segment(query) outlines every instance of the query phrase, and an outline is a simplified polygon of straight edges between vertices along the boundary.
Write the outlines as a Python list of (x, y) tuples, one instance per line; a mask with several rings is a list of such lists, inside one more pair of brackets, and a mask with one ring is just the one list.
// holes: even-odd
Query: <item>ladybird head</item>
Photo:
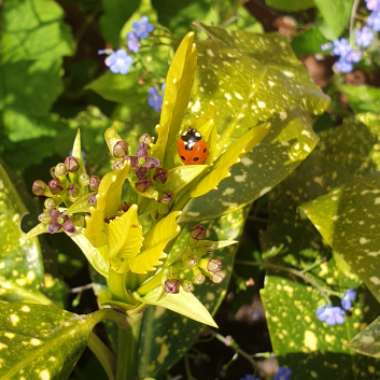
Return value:
[(202, 137), (200, 133), (194, 128), (189, 128), (181, 135), (181, 139), (186, 142), (191, 141), (197, 141), (201, 140)]

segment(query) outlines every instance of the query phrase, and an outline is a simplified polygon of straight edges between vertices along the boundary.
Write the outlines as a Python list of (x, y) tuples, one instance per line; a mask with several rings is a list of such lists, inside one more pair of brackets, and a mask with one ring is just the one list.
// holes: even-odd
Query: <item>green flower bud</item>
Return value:
[(115, 142), (112, 148), (112, 153), (113, 157), (118, 158), (122, 158), (128, 155), (128, 143), (123, 140), (119, 140)]
[(43, 181), (41, 180), (35, 180), (32, 185), (32, 191), (35, 195), (40, 196), (46, 195), (45, 194), (48, 188), (47, 184)]
[(79, 182), (82, 187), (85, 187), (89, 185), (89, 176), (87, 174), (83, 173), (82, 173), (79, 178)]
[(39, 213), (38, 219), (41, 223), (45, 224), (49, 224), (51, 219), (50, 215), (48, 213), (44, 212), (40, 214)]
[(221, 283), (225, 278), (226, 276), (226, 272), (224, 271), (220, 271), (213, 273), (211, 277), (211, 281), (217, 284)]
[(214, 273), (218, 272), (222, 270), (222, 261), (219, 259), (210, 259), (207, 264), (207, 270), (210, 272)]
[(44, 203), (44, 207), (49, 210), (50, 209), (52, 209), (56, 207), (56, 205), (55, 201), (51, 198), (47, 198)]
[(65, 164), (61, 163), (59, 163), (55, 166), (54, 171), (55, 177), (62, 177), (66, 175), (67, 174), (67, 170)]
[(183, 280), (182, 286), (184, 290), (188, 292), (192, 292), (194, 289), (194, 288), (193, 284), (189, 281), (185, 280), (184, 282)]
[(203, 284), (206, 280), (206, 278), (203, 274), (199, 272), (199, 273), (196, 274), (193, 279), (193, 283), (199, 285)]
[(53, 194), (57, 194), (61, 192), (63, 188), (62, 187), (60, 181), (58, 179), (54, 178), (55, 179), (50, 180), (48, 184), (50, 190)]

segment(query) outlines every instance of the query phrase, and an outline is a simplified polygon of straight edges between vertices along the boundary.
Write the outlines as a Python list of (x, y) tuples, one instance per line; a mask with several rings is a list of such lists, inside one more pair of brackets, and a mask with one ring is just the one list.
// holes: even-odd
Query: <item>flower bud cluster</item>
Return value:
[(66, 209), (76, 202), (83, 199), (88, 199), (88, 206), (93, 206), (96, 202), (96, 193), (99, 187), (100, 179), (95, 176), (88, 176), (84, 170), (82, 170), (81, 164), (78, 159), (72, 156), (67, 156), (63, 163), (59, 163), (50, 170), (51, 178), (47, 183), (41, 180), (34, 180), (32, 187), (32, 191), (35, 195), (46, 197), (44, 204), (44, 210), (39, 216), (39, 221), (47, 226), (48, 233), (55, 233), (64, 231), (68, 233), (74, 233), (76, 229), (75, 225), (82, 223), (82, 217), (68, 215)]
[[(133, 156), (129, 154), (129, 147), (126, 141), (119, 139), (110, 142), (109, 146), (112, 155), (114, 159), (112, 165), (113, 169), (117, 170), (122, 168), (126, 165), (130, 165), (132, 172), (132, 179), (135, 188), (138, 192), (142, 193), (146, 192), (152, 188), (160, 188), (160, 186), (166, 183), (168, 176), (167, 170), (161, 167), (160, 162), (158, 159), (150, 155), (150, 150), (152, 143), (152, 139), (148, 134), (144, 134), (140, 138), (138, 147), (136, 152)], [(162, 192), (159, 198), (159, 202), (167, 205), (170, 204), (173, 199), (173, 194), (169, 192)]]
[(186, 245), (186, 249), (180, 257), (168, 270), (167, 279), (164, 283), (164, 290), (168, 293), (178, 293), (181, 286), (186, 291), (192, 292), (195, 286), (203, 284), (208, 280), (219, 285), (226, 277), (226, 273), (223, 269), (223, 265), (222, 260), (213, 256), (211, 250), (204, 250), (205, 245), (201, 243), (206, 241), (207, 230), (202, 224), (196, 224), (191, 231), (191, 236)]

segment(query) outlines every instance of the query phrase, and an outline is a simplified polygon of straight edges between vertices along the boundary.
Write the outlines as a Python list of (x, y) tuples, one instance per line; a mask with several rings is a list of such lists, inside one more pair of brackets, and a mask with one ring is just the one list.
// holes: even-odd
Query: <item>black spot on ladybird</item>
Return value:
[(195, 161), (199, 161), (199, 157), (195, 157), (194, 156), (193, 161), (197, 162)]
[(207, 152), (207, 148), (204, 148), (203, 151), (203, 153), (206, 153)]
[(181, 155), (180, 158), (183, 160), (185, 160), (185, 157)]

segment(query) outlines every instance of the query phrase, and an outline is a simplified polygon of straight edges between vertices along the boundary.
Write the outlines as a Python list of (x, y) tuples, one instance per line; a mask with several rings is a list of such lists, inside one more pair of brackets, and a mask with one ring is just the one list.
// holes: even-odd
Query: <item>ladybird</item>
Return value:
[(208, 150), (207, 143), (203, 139), (200, 133), (194, 128), (189, 128), (181, 135), (177, 142), (177, 150), (179, 155), (181, 159), (185, 165), (196, 164), (204, 164), (208, 157)]

